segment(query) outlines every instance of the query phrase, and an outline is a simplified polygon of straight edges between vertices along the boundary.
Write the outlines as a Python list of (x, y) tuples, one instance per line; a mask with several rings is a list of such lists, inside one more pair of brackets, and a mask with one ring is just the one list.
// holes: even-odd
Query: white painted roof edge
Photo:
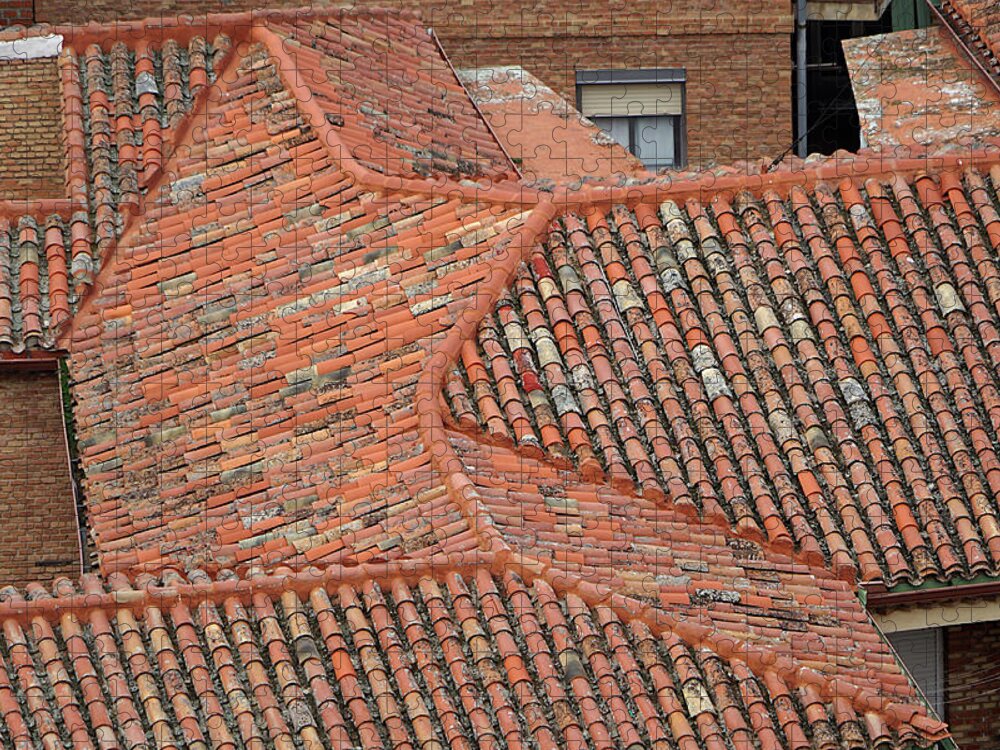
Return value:
[(58, 56), (62, 49), (63, 35), (51, 34), (50, 35), (29, 37), (8, 41), (0, 42), (0, 62), (46, 58)]

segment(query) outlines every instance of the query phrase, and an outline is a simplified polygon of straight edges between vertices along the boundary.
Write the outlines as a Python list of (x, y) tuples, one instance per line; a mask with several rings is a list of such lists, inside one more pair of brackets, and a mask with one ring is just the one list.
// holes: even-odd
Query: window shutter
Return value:
[(944, 691), (942, 634), (940, 629), (921, 629), (887, 634), (889, 640), (901, 660), (939, 717), (943, 717), (945, 700)]
[(668, 115), (682, 115), (682, 83), (665, 83), (663, 84), (605, 84), (580, 86), (582, 113), (589, 117), (606, 117)]

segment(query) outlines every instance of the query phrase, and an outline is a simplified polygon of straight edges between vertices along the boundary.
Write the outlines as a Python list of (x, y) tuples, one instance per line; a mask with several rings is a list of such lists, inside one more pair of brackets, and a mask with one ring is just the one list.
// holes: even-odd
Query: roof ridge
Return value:
[(605, 207), (615, 204), (633, 206), (643, 202), (669, 200), (680, 201), (699, 196), (735, 194), (745, 191), (758, 196), (767, 190), (781, 191), (795, 187), (809, 188), (818, 183), (849, 179), (857, 181), (895, 175), (915, 176), (922, 173), (932, 172), (936, 173), (1000, 163), (1000, 138), (991, 139), (988, 145), (967, 152), (927, 153), (920, 156), (892, 157), (881, 151), (852, 154), (848, 161), (837, 157), (828, 157), (797, 170), (791, 169), (766, 173), (717, 175), (712, 172), (683, 177), (661, 176), (649, 182), (632, 185), (605, 185), (594, 183), (576, 189), (562, 184), (553, 190), (555, 202), (583, 206)]
[[(229, 597), (248, 597), (253, 594), (311, 590), (327, 583), (377, 582), (382, 584), (399, 579), (414, 579), (432, 574), (472, 572), (492, 563), (492, 553), (485, 552), (470, 561), (467, 555), (436, 553), (422, 559), (397, 559), (382, 563), (362, 563), (357, 565), (331, 564), (325, 568), (306, 567), (297, 569), (279, 567), (266, 575), (254, 570), (242, 576), (231, 571), (212, 581), (203, 571), (193, 571), (186, 576), (174, 569), (167, 569), (163, 575), (172, 582), (162, 585), (151, 583), (136, 586), (126, 573), (85, 574), (80, 578), (84, 591), (71, 593), (51, 592), (40, 583), (30, 584), (26, 587), (27, 599), (13, 586), (0, 587), (0, 620), (13, 618), (21, 621), (36, 617), (55, 619), (68, 610), (75, 613), (119, 607), (161, 606), (179, 601), (218, 603)], [(52, 584), (55, 589), (73, 584), (66, 578), (58, 578)], [(111, 585), (112, 591), (99, 591), (102, 581)], [(191, 580), (193, 576), (208, 580)]]
[(39, 219), (55, 214), (65, 218), (72, 211), (83, 208), (79, 203), (69, 198), (53, 198), (51, 199), (20, 199), (0, 200), (0, 218), (9, 219), (17, 219), (24, 216), (29, 216)]
[[(462, 511), (480, 542), (505, 562), (513, 555), (513, 549), (496, 528), (488, 510), (483, 505), (459, 458), (447, 438), (443, 415), (442, 392), (446, 378), (462, 346), (508, 284), (528, 249), (532, 248), (557, 214), (556, 206), (549, 200), (543, 200), (517, 231), (510, 233), (510, 241), (504, 248), (514, 246), (510, 257), (491, 276), (482, 293), (476, 295), (476, 301), (449, 330), (443, 343), (428, 359), (424, 367), (430, 376), (419, 381), (415, 398), (418, 427), (426, 450), (430, 452), (432, 464), (444, 477), (449, 493)], [(493, 246), (497, 247), (507, 238), (502, 235)]]
[[(417, 179), (378, 173), (362, 164), (355, 158), (326, 117), (326, 113), (302, 79), (313, 72), (309, 66), (299, 65), (293, 49), (303, 47), (302, 43), (262, 26), (252, 26), (250, 38), (263, 44), (276, 60), (279, 74), (287, 89), (294, 95), (300, 112), (307, 117), (330, 156), (331, 160), (366, 188), (405, 193), (433, 194), (442, 193), (459, 196), (465, 199), (497, 205), (528, 206), (538, 202), (542, 193), (534, 188), (526, 187), (520, 179), (489, 182), (485, 185), (446, 177)], [(469, 93), (462, 87), (467, 97)]]
[[(90, 281), (79, 296), (74, 314), (63, 321), (55, 331), (55, 339), (62, 342), (72, 329), (72, 321), (93, 302), (98, 277), (109, 266), (108, 262), (130, 234), (140, 223), (146, 196), (159, 190), (170, 175), (169, 166), (177, 161), (179, 146), (190, 133), (198, 115), (204, 110), (212, 94), (214, 86), (205, 86), (195, 96), (188, 111), (176, 126), (164, 129), (161, 147), (163, 155), (149, 174), (142, 175), (141, 186), (147, 190), (144, 194), (140, 192), (138, 204), (124, 204), (115, 208), (115, 212), (125, 220), (120, 231), (111, 241), (104, 256), (96, 258), (97, 268), (92, 272)], [(83, 136), (82, 117), (68, 118), (64, 119), (64, 131), (68, 150), (72, 147), (81, 152), (83, 147), (77, 145)], [(239, 62), (236, 51), (241, 40), (236, 38), (217, 64), (217, 81), (225, 80), (224, 72)], [(77, 172), (76, 184), (84, 184), (88, 179), (86, 154), (78, 154), (76, 159), (71, 159), (67, 152), (67, 173)], [(75, 79), (68, 75), (62, 79), (62, 85), (74, 85), (73, 97), (80, 98), (79, 86)], [(66, 45), (60, 59), (70, 59), (68, 53), (75, 50), (75, 45)], [(71, 207), (87, 210), (88, 205), (79, 206), (79, 198), (69, 198)], [(86, 187), (80, 187), (84, 197), (86, 202)]]

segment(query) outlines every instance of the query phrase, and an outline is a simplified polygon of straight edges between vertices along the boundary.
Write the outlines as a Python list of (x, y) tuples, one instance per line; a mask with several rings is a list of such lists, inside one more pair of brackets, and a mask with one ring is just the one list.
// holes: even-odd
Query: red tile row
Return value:
[(481, 424), (489, 433), (558, 462), (571, 456), (588, 477), (605, 476), (615, 487), (731, 522), (740, 533), (827, 563), (844, 574), (894, 582), (971, 576), (1000, 569), (998, 541), (1000, 377), (998, 270), (990, 251), (999, 235), (995, 168), (992, 177), (974, 171), (880, 181), (792, 190), (788, 197), (739, 195), (733, 205), (720, 196), (709, 203), (693, 201), (565, 216), (542, 247), (537, 248), (463, 354), (445, 393), (459, 425)]
[[(83, 287), (69, 272), (74, 260), (72, 253), (81, 243), (89, 256), (89, 246), (85, 239), (87, 224), (66, 222), (54, 215), (42, 224), (26, 215), (15, 222), (0, 218), (0, 349), (20, 353), (34, 349), (51, 349), (56, 346), (55, 332), (70, 317), (72, 308)], [(72, 240), (80, 235), (85, 235), (79, 244)]]
[[(213, 587), (205, 574), (196, 571), (190, 576), (206, 593), (180, 593), (190, 587), (176, 574), (141, 580), (142, 590), (133, 589), (123, 577), (84, 579), (82, 592), (63, 579), (49, 592), (33, 586), (27, 604), (9, 588), (0, 603), (0, 738), (6, 747), (139, 748), (151, 742), (160, 747), (330, 747), (573, 748), (592, 747), (723, 748), (759, 741), (764, 748), (880, 747), (913, 738), (893, 733), (877, 715), (855, 713), (847, 695), (829, 701), (812, 686), (794, 687), (775, 672), (755, 676), (740, 658), (728, 659), (620, 618), (610, 606), (591, 606), (574, 594), (559, 594), (541, 580), (529, 585), (512, 572), (497, 578), (486, 572), (362, 581), (356, 574), (284, 590), (236, 588), (226, 575)], [(20, 617), (4, 616), (10, 606), (23, 611)]]
[(72, 159), (85, 158), (88, 178), (86, 184), (95, 237), (95, 259), (103, 258), (121, 227), (121, 212), (137, 212), (147, 182), (163, 165), (165, 141), (190, 109), (192, 98), (215, 81), (216, 66), (222, 62), (230, 45), (229, 37), (220, 34), (211, 44), (201, 37), (194, 37), (187, 46), (170, 39), (156, 46), (141, 41), (131, 47), (122, 41), (110, 42), (103, 46), (94, 42), (81, 51), (68, 47), (64, 52), (64, 96), (70, 103), (72, 117), (67, 118), (71, 145), (83, 146), (83, 154), (71, 154)]

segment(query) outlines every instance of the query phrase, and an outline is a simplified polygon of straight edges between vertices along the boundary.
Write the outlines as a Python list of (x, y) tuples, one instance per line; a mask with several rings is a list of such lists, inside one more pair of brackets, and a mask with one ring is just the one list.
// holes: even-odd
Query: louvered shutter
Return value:
[(682, 84), (676, 83), (650, 84), (636, 84), (611, 84), (585, 85), (580, 88), (582, 113), (589, 117), (607, 117), (669, 115), (681, 115), (683, 98)]

